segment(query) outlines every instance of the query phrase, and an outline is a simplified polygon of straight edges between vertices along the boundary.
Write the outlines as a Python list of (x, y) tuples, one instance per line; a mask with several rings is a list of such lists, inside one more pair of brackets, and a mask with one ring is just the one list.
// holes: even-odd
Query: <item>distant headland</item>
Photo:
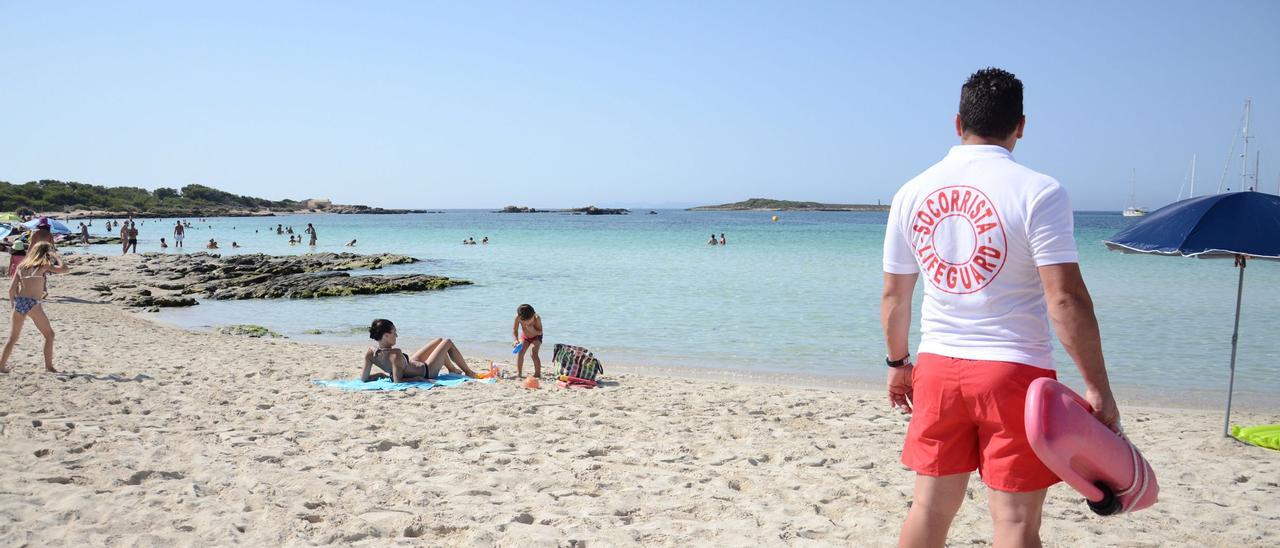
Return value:
[(359, 205), (334, 204), (327, 199), (289, 200), (273, 200), (237, 195), (202, 185), (191, 184), (178, 189), (161, 187), (153, 191), (134, 187), (110, 187), (55, 180), (41, 180), (20, 184), (0, 181), (0, 210), (30, 214), (40, 213), (61, 218), (105, 217), (186, 217), (265, 216), (302, 213), (379, 214), (425, 213), (425, 210), (386, 209)]
[(815, 202), (807, 202), (758, 198), (753, 198), (743, 201), (728, 204), (693, 207), (687, 211), (846, 211), (853, 212), (886, 211), (890, 209), (890, 205), (874, 204), (830, 204)]

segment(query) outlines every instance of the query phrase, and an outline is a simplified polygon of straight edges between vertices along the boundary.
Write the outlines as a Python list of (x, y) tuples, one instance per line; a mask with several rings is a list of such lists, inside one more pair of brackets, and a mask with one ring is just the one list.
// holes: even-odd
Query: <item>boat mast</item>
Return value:
[[(1255, 153), (1255, 164), (1254, 179), (1255, 185), (1260, 185), (1260, 173), (1259, 169), (1260, 161), (1260, 150)], [(1255, 190), (1251, 186), (1250, 190)]]
[(1192, 154), (1192, 193), (1186, 197), (1192, 198), (1196, 197), (1196, 155)]
[[(1236, 141), (1233, 137), (1218, 186), (1214, 194), (1221, 193), (1225, 184), (1229, 171), (1232, 156), (1234, 155), (1234, 150)], [(1251, 99), (1247, 99), (1245, 113), (1242, 121), (1245, 128), (1244, 132), (1247, 137), (1247, 129), (1250, 106)], [(1242, 158), (1242, 165), (1247, 164), (1247, 155)]]
[(1251, 98), (1246, 99), (1244, 121), (1243, 138), (1244, 146), (1242, 156), (1242, 175), (1241, 173), (1242, 182), (1240, 187), (1241, 191), (1250, 188), (1248, 184), (1247, 158), (1250, 138), (1249, 133), (1249, 128), (1251, 104)]

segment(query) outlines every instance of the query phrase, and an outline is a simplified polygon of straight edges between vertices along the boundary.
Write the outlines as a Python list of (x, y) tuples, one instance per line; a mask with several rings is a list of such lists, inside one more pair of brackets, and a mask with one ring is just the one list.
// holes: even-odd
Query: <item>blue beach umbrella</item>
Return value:
[(1231, 258), (1239, 270), (1234, 329), (1233, 333), (1224, 436), (1229, 435), (1230, 416), (1237, 350), (1244, 271), (1249, 259), (1280, 260), (1280, 196), (1251, 191), (1203, 196), (1180, 201), (1159, 209), (1117, 233), (1103, 243), (1110, 249), (1129, 253), (1202, 258)]
[[(53, 234), (69, 235), (74, 232), (64, 224), (54, 219), (47, 219), (50, 225), (50, 229)], [(31, 230), (35, 230), (39, 222), (39, 219), (34, 219), (22, 224), (23, 227)]]

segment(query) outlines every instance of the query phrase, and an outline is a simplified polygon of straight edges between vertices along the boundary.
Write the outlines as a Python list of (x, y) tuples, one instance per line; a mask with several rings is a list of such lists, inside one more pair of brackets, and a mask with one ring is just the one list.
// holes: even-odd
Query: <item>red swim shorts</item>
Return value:
[(996, 490), (1012, 492), (1029, 492), (1044, 489), (1061, 480), (1035, 456), (1027, 440), (1024, 423), (1024, 411), (1027, 388), (1033, 380), (1042, 377), (1056, 378), (1055, 371), (1018, 363), (959, 359), (922, 353), (913, 371), (913, 410), (902, 455), (902, 463), (924, 476), (942, 476), (979, 471), (984, 483)]

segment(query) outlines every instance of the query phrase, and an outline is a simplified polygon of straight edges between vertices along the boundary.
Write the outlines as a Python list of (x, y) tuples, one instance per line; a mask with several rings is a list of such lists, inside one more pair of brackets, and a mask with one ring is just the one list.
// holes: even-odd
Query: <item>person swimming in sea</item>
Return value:
[(707, 241), (707, 245), (717, 245), (718, 241), (714, 233), (712, 233), (708, 242)]

